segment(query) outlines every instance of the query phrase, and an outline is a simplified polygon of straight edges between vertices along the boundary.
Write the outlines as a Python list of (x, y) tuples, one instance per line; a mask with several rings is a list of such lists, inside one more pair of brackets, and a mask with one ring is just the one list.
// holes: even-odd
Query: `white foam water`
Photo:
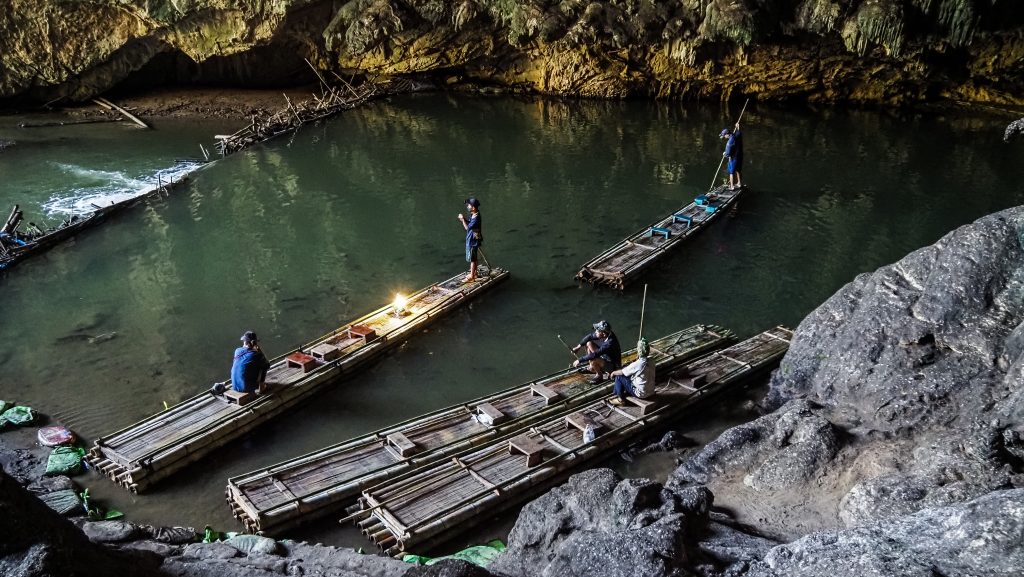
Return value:
[(171, 167), (159, 170), (136, 178), (121, 172), (90, 169), (75, 165), (57, 164), (58, 168), (67, 174), (70, 180), (76, 182), (79, 186), (54, 195), (41, 206), (48, 216), (89, 213), (99, 208), (131, 200), (154, 191), (161, 184), (176, 181), (200, 167), (202, 163), (187, 161), (181, 161)]

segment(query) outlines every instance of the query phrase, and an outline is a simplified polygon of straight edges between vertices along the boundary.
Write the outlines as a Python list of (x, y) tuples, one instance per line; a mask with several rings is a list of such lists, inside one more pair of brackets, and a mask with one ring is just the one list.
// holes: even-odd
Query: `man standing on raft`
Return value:
[(468, 221), (462, 213), (458, 213), (458, 218), (466, 230), (465, 249), (466, 261), (470, 263), (470, 267), (468, 275), (463, 279), (462, 283), (468, 283), (473, 282), (477, 279), (478, 255), (483, 241), (482, 234), (482, 223), (481, 216), (479, 211), (480, 203), (475, 197), (470, 197), (465, 200), (470, 216)]
[(736, 122), (734, 130), (731, 131), (727, 128), (722, 130), (720, 134), (720, 139), (727, 139), (725, 150), (722, 155), (728, 159), (727, 169), (729, 176), (729, 190), (735, 190), (742, 187), (742, 182), (741, 173), (743, 161), (743, 146), (742, 135), (739, 122)]

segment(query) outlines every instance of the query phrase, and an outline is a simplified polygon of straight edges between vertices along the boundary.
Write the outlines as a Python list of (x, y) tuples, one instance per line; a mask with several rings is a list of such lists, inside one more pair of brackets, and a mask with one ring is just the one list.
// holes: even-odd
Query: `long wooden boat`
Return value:
[(744, 188), (732, 190), (725, 186), (721, 186), (704, 195), (700, 195), (692, 202), (653, 224), (638, 231), (584, 264), (575, 276), (576, 280), (610, 287), (621, 290), (645, 269), (681, 242), (696, 233), (730, 208), (737, 200)]
[(348, 376), (363, 368), (374, 358), (399, 345), (408, 337), (506, 279), (509, 273), (499, 267), (492, 270), (482, 267), (477, 281), (462, 285), (460, 275), (432, 285), (410, 296), (404, 305), (387, 305), (273, 360), (266, 380), (270, 392), (230, 401), (231, 392), (219, 397), (205, 391), (164, 411), (97, 440), (87, 456), (89, 463), (119, 485), (133, 492), (139, 492), (286, 411), (340, 377)]
[[(594, 384), (574, 369), (568, 369), (495, 393), (430, 413), (278, 464), (229, 479), (225, 496), (234, 514), (250, 532), (267, 533), (281, 531), (350, 504), (363, 489), (409, 470), (526, 427), (538, 420), (607, 394), (609, 383)], [(695, 357), (726, 345), (733, 340), (731, 332), (718, 326), (697, 325), (654, 341), (650, 358), (660, 371), (668, 370)], [(629, 362), (635, 357), (635, 349), (624, 356)]]
[[(617, 407), (606, 396), (539, 422), (526, 430), (507, 435), (475, 448), (425, 466), (363, 491), (359, 511), (351, 516), (370, 539), (390, 555), (400, 555), (413, 546), (426, 547), (522, 501), (558, 482), (567, 472), (664, 425), (682, 411), (711, 396), (774, 367), (788, 347), (793, 332), (779, 326), (730, 347), (712, 353), (657, 376), (656, 396)], [(592, 428), (597, 437), (585, 443), (585, 429)]]
[(0, 270), (6, 270), (28, 257), (42, 252), (83, 230), (95, 224), (107, 214), (108, 209), (102, 208), (82, 216), (74, 215), (68, 217), (57, 226), (51, 229), (46, 229), (35, 227), (33, 231), (25, 232), (16, 231), (21, 219), (22, 212), (16, 204), (7, 222), (13, 224), (10, 228), (0, 232)]

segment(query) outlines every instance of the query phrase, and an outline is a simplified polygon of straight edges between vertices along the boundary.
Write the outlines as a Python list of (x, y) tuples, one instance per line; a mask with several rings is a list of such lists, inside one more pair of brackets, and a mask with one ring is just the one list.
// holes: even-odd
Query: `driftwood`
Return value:
[(18, 205), (15, 204), (9, 216), (0, 232), (7, 234), (13, 234), (20, 223), (23, 217)]
[(229, 135), (215, 135), (218, 151), (223, 157), (252, 145), (298, 129), (302, 125), (324, 119), (344, 110), (351, 109), (377, 96), (410, 91), (413, 84), (406, 80), (391, 80), (383, 82), (368, 81), (355, 88), (339, 77), (347, 91), (347, 95), (337, 88), (325, 86), (322, 96), (315, 95), (309, 100), (295, 104), (285, 95), (286, 106), (274, 113), (253, 116), (250, 124)]
[(151, 128), (146, 123), (123, 108), (102, 97), (97, 97), (93, 101), (106, 108), (115, 110), (126, 118), (130, 120), (144, 128)]

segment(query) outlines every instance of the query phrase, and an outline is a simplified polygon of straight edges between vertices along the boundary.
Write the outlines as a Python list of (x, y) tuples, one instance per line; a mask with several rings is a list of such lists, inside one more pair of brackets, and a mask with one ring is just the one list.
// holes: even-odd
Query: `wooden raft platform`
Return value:
[[(544, 417), (607, 394), (609, 382), (594, 385), (587, 382), (588, 376), (569, 369), (465, 403), (439, 410), (266, 468), (229, 479), (225, 496), (234, 514), (250, 532), (266, 533), (280, 531), (334, 511), (353, 502), (362, 489), (422, 465), (521, 429)], [(653, 341), (651, 359), (659, 370), (668, 370), (697, 356), (726, 345), (733, 340), (731, 331), (715, 326), (698, 325)], [(631, 362), (636, 351), (630, 351), (624, 357)]]
[(483, 266), (478, 281), (462, 285), (462, 274), (423, 289), (409, 297), (402, 313), (389, 305), (347, 324), (304, 346), (272, 360), (266, 381), (270, 392), (237, 402), (229, 402), (227, 396), (215, 396), (205, 391), (164, 411), (97, 440), (86, 456), (89, 464), (126, 489), (137, 493), (220, 447), (228, 444), (304, 400), (338, 377), (347, 376), (362, 368), (372, 359), (400, 344), (409, 336), (506, 279), (509, 272), (499, 268), (489, 271)]
[(736, 201), (743, 189), (730, 190), (725, 186), (717, 188), (655, 223), (640, 230), (586, 263), (575, 276), (576, 280), (610, 287), (621, 290), (645, 269), (679, 243), (694, 234), (730, 208)]
[[(412, 546), (428, 547), (477, 522), (491, 519), (495, 513), (526, 500), (560, 480), (568, 472), (609, 451), (621, 447), (661, 426), (695, 403), (774, 367), (788, 348), (792, 331), (778, 326), (725, 349), (707, 355), (657, 376), (656, 396), (649, 398), (656, 406), (642, 415), (641, 408), (632, 403), (622, 406), (611, 405), (609, 397), (601, 398), (539, 422), (531, 427), (494, 440), (486, 444), (414, 470), (363, 491), (359, 511), (353, 515), (364, 534), (390, 555), (403, 554)], [(583, 443), (583, 431), (589, 423), (598, 435), (593, 442)]]

